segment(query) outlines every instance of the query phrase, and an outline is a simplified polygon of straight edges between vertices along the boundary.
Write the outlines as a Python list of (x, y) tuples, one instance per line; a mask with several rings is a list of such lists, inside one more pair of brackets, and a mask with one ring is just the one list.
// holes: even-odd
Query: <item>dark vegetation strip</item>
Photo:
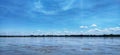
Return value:
[(119, 35), (115, 35), (111, 34), (109, 35), (0, 35), (0, 37), (120, 37), (120, 33)]

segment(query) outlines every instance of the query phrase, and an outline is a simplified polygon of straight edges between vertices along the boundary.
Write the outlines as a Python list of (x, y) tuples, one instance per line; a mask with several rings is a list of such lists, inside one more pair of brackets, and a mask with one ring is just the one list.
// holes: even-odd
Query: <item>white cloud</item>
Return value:
[[(62, 31), (56, 31), (58, 30), (54, 31), (49, 31), (51, 32), (43, 31), (39, 30), (33, 33), (34, 34), (40, 34), (38, 35), (48, 34), (59, 35), (63, 35), (68, 34), (66, 35), (75, 34), (93, 34), (97, 35), (102, 34), (120, 34), (120, 27), (111, 27), (102, 29), (97, 28), (93, 28), (85, 31), (79, 30), (81, 31), (71, 31), (66, 29)], [(80, 26), (80, 28), (88, 28), (88, 26)]]
[[(56, 35), (63, 35), (68, 34), (66, 35), (75, 34), (93, 34), (97, 35), (102, 34), (100, 35), (105, 34), (120, 34), (120, 27), (108, 27), (110, 28), (98, 29), (100, 28), (95, 28), (84, 31), (83, 30), (77, 31), (79, 30), (75, 31), (66, 30), (60, 31), (55, 30), (57, 31), (52, 31), (48, 32), (48, 31), (39, 30), (31, 32), (0, 32), (0, 35), (45, 35), (49, 34), (53, 35), (51, 34)], [(86, 26), (81, 26), (81, 28), (89, 28)]]
[(90, 25), (93, 27), (94, 27), (98, 26), (95, 24)]
[(80, 28), (88, 28), (88, 26), (80, 26)]
[(80, 26), (80, 28), (89, 28), (90, 26), (93, 27), (97, 27), (97, 25), (95, 24), (93, 24), (89, 26)]
[(120, 27), (109, 27), (111, 28), (99, 29), (97, 28), (91, 29), (87, 31), (86, 30), (86, 34), (120, 34)]

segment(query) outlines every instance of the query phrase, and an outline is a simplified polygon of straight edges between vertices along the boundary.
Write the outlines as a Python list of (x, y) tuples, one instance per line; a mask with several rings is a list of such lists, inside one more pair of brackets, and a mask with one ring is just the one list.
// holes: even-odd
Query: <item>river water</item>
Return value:
[(120, 55), (120, 38), (118, 37), (112, 37), (108, 38), (100, 37), (1, 37), (0, 40), (0, 55)]

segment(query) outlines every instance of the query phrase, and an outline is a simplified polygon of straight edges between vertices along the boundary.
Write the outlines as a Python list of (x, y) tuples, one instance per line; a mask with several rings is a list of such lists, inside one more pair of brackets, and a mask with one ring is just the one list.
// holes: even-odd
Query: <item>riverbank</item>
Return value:
[(112, 34), (108, 35), (0, 35), (0, 37), (120, 37), (120, 34), (116, 35)]

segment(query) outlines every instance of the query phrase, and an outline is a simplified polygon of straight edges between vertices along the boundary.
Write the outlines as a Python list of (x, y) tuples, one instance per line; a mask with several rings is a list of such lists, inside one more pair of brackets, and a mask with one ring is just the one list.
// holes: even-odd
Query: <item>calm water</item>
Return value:
[(68, 37), (70, 38), (66, 37), (68, 38), (62, 37), (36, 37), (38, 38), (32, 37), (25, 37), (27, 38), (20, 37), (22, 38), (18, 37), (13, 37), (9, 38), (0, 38), (0, 55), (120, 55), (120, 38), (115, 38), (117, 37), (111, 38), (106, 38), (100, 37), (102, 38), (96, 37), (91, 37), (87, 38), (87, 37), (82, 38), (78, 37)]

